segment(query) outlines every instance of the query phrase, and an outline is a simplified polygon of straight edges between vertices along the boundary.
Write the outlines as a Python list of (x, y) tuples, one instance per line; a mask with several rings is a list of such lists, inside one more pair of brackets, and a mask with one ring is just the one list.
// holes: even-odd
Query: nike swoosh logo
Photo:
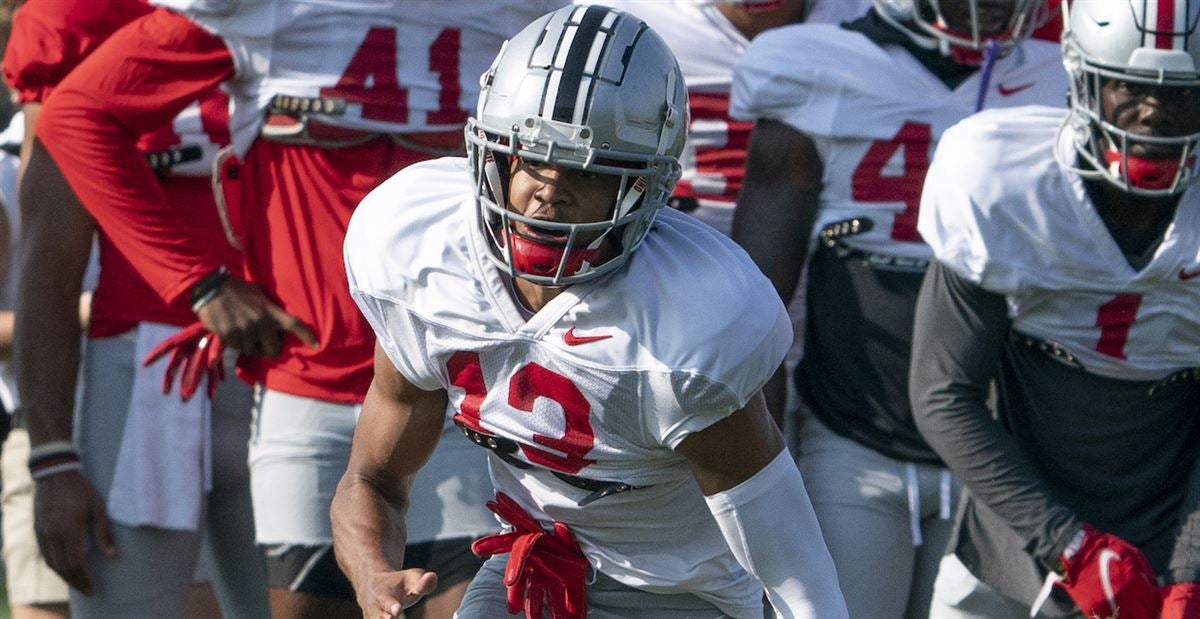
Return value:
[(1106, 548), (1101, 550), (1099, 557), (1101, 584), (1106, 597), (1115, 618), (1118, 608), (1112, 585), (1109, 568), (1111, 562), (1121, 560), (1118, 554), (1112, 550)]
[(576, 346), (599, 341), (611, 338), (613, 336), (611, 335), (579, 336), (575, 334), (575, 327), (572, 327), (564, 334), (563, 339), (568, 346)]
[(1181, 268), (1178, 274), (1178, 278), (1183, 281), (1187, 281), (1200, 276), (1200, 268), (1197, 268), (1190, 271)]
[(1003, 84), (998, 84), (997, 89), (1000, 95), (1006, 97), (1011, 96), (1034, 86), (1037, 82), (1033, 82), (1013, 87), (1007, 87)]

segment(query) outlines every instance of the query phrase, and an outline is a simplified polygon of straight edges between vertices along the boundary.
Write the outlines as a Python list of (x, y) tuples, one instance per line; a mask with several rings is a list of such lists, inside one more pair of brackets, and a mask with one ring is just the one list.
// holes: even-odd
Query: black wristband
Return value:
[(191, 306), (193, 311), (197, 311), (214, 298), (229, 278), (230, 274), (228, 270), (223, 265), (203, 277), (194, 285), (190, 289)]

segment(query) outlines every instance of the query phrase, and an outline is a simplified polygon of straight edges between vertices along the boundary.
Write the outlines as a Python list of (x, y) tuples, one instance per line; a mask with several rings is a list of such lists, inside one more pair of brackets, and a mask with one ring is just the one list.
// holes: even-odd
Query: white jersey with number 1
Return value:
[(1140, 271), (1129, 264), (1087, 196), (1082, 178), (1059, 162), (1076, 160), (1069, 130), (1054, 138), (1065, 117), (1066, 110), (1031, 107), (990, 112), (973, 117), (948, 131), (931, 168), (921, 211), (920, 230), (938, 259), (963, 277), (1007, 298), (1014, 331), (1058, 344), (1087, 371), (1110, 378), (1128, 380), (1158, 380), (1200, 364), (1200, 190), (1193, 187), (1182, 194), (1175, 217), (1150, 261)]

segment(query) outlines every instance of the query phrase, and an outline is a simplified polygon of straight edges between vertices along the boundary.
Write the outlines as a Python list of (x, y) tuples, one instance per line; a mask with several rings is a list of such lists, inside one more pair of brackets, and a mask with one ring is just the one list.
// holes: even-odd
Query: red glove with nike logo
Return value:
[(527, 619), (542, 619), (548, 603), (551, 619), (584, 619), (586, 615), (586, 578), (589, 565), (573, 535), (563, 523), (555, 522), (552, 531), (546, 532), (515, 500), (503, 493), (497, 493), (495, 500), (487, 502), (487, 507), (515, 529), (511, 532), (483, 537), (472, 544), (473, 553), (484, 557), (510, 552), (503, 580), (507, 588), (506, 606), (509, 613), (518, 613), (523, 605)]
[(1194, 582), (1183, 582), (1161, 587), (1160, 592), (1163, 599), (1161, 619), (1200, 619), (1200, 583)]
[(1060, 584), (1087, 618), (1158, 619), (1161, 602), (1153, 571), (1141, 551), (1117, 536), (1099, 531), (1089, 525), (1084, 525), (1081, 530), (1082, 538), (1076, 549), (1075, 543), (1060, 556), (1063, 578)]
[(208, 331), (204, 325), (197, 321), (156, 345), (145, 357), (142, 362), (142, 366), (148, 366), (169, 353), (170, 357), (163, 377), (163, 394), (170, 394), (177, 374), (180, 381), (180, 397), (186, 402), (194, 395), (203, 379), (208, 377), (207, 394), (211, 400), (219, 383), (225, 377), (223, 359), (224, 346), (218, 336)]

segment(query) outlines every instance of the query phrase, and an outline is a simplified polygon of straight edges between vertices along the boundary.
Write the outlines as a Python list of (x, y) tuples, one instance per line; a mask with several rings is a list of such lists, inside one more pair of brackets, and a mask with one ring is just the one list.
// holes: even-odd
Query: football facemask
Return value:
[(1117, 81), (1155, 94), (1134, 95), (1187, 100), (1200, 95), (1200, 43), (1195, 35), (1200, 13), (1200, 0), (1163, 0), (1155, 3), (1138, 0), (1114, 0), (1107, 2), (1075, 2), (1070, 10), (1063, 35), (1063, 60), (1070, 76), (1070, 112), (1062, 130), (1072, 132), (1076, 154), (1089, 165), (1082, 169), (1066, 161), (1074, 170), (1087, 178), (1103, 178), (1130, 193), (1147, 196), (1176, 195), (1197, 182), (1197, 151), (1200, 146), (1200, 132), (1168, 136), (1142, 135), (1122, 129), (1105, 116), (1102, 91), (1106, 83)]
[[(664, 206), (680, 174), (679, 158), (687, 128), (687, 98), (682, 74), (666, 43), (640, 19), (621, 11), (599, 6), (569, 6), (542, 17), (507, 42), (481, 81), (482, 88), (476, 116), (467, 121), (466, 137), (480, 226), (490, 245), (489, 260), (504, 272), (543, 285), (563, 286), (591, 279), (620, 267), (645, 237), (658, 210)], [(508, 167), (511, 158), (619, 177), (618, 190), (606, 220), (585, 223), (561, 223), (529, 218), (513, 211), (507, 203)], [(541, 234), (518, 236), (517, 224)], [(600, 252), (606, 241), (617, 251)]]

